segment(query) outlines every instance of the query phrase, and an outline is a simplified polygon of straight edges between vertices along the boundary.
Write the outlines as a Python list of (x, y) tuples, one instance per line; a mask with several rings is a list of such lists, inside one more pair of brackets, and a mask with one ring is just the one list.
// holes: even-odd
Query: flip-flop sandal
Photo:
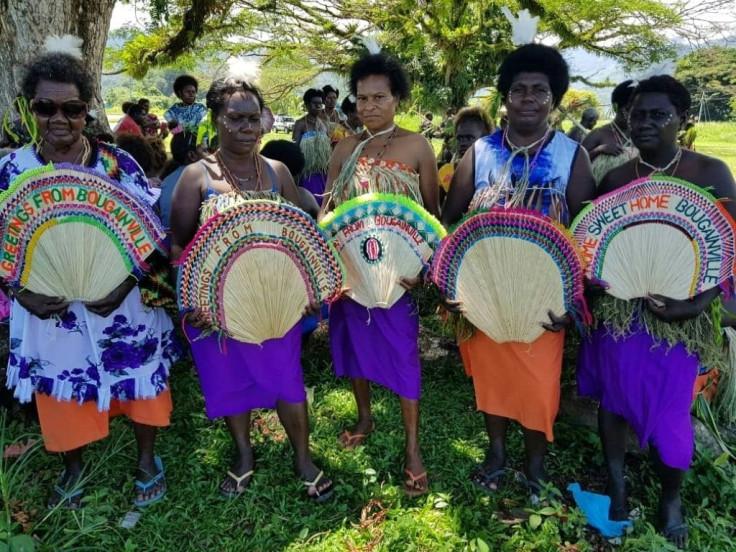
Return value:
[[(492, 472), (488, 472), (487, 468), (483, 464), (479, 464), (471, 471), (470, 478), (474, 486), (487, 493), (496, 493), (501, 489), (505, 475), (506, 477), (506, 468), (501, 468)], [(491, 485), (495, 485), (495, 487), (491, 487)]]
[[(307, 497), (313, 500), (317, 503), (320, 504), (330, 499), (334, 494), (334, 483), (331, 481), (329, 485), (320, 492), (318, 485), (324, 476), (324, 472), (321, 469), (316, 477), (313, 481), (305, 481), (301, 482), (307, 487)], [(313, 486), (315, 490), (315, 494), (310, 494), (308, 490)]]
[(342, 448), (346, 450), (353, 450), (362, 445), (369, 434), (375, 431), (375, 423), (372, 423), (369, 429), (366, 433), (353, 433), (346, 429), (343, 432), (339, 437), (338, 441)]
[(408, 477), (404, 484), (404, 491), (407, 496), (414, 498), (420, 496), (428, 492), (428, 483), (426, 470), (420, 474), (415, 475), (407, 469), (405, 472)]
[(241, 488), (243, 481), (248, 478), (252, 478), (254, 471), (252, 469), (239, 476), (231, 471), (227, 471), (227, 477), (231, 478), (236, 484), (233, 491), (227, 491), (219, 487), (219, 494), (225, 498), (230, 499), (236, 498), (243, 494), (247, 488), (250, 482)]
[[(672, 543), (673, 541), (672, 537), (676, 536), (681, 533), (684, 533), (685, 539), (685, 545), (689, 536), (689, 532), (686, 521), (683, 521), (682, 523), (669, 527), (663, 528), (661, 532), (662, 536), (668, 541)], [(683, 518), (687, 518), (687, 510), (685, 506), (681, 506), (681, 513)]]
[(144, 507), (159, 501), (166, 495), (165, 474), (163, 463), (160, 457), (156, 456), (154, 459), (154, 463), (159, 472), (147, 482), (143, 482), (139, 480), (135, 481), (135, 487), (145, 493), (152, 487), (160, 482), (163, 482), (163, 488), (160, 493), (149, 499), (139, 500), (134, 498), (134, 506), (139, 507)]
[(73, 486), (71, 490), (66, 489), (62, 487), (63, 482), (67, 472), (64, 470), (59, 477), (58, 481), (53, 490), (58, 496), (58, 501), (53, 505), (50, 499), (46, 507), (52, 510), (58, 508), (72, 510), (77, 510), (81, 508), (85, 492), (84, 488), (80, 486)]
[(546, 487), (537, 481), (527, 479), (526, 484), (530, 494), (530, 500), (533, 507), (537, 507), (542, 503), (547, 503), (541, 500), (541, 495), (546, 489), (548, 496), (553, 496), (553, 495), (559, 499), (562, 498), (561, 492), (554, 487)]

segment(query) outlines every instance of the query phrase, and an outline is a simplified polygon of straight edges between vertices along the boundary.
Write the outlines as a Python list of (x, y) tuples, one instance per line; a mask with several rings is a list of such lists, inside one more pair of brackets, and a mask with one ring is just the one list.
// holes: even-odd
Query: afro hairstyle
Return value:
[(549, 83), (555, 108), (559, 105), (570, 84), (569, 70), (568, 65), (557, 49), (540, 44), (532, 43), (522, 46), (510, 53), (504, 60), (500, 66), (497, 87), (504, 99), (506, 99), (514, 79), (519, 73), (541, 73), (547, 76)]
[(185, 87), (190, 85), (194, 86), (196, 92), (199, 90), (198, 85), (198, 81), (193, 77), (189, 75), (181, 75), (176, 78), (173, 84), (173, 91), (177, 97), (181, 98), (181, 92)]
[(685, 86), (672, 76), (666, 75), (658, 75), (639, 82), (633, 92), (630, 99), (632, 103), (637, 95), (644, 93), (661, 93), (667, 95), (670, 101), (676, 109), (678, 115), (686, 114), (690, 110), (692, 101), (690, 93)]
[(411, 86), (408, 76), (400, 62), (395, 57), (379, 53), (377, 54), (369, 54), (364, 56), (354, 63), (351, 69), (350, 76), (350, 90), (353, 95), (357, 97), (357, 88), (358, 82), (369, 76), (384, 76), (388, 79), (391, 92), (392, 95), (400, 100), (405, 100), (410, 98), (411, 92)]
[(26, 67), (21, 86), (22, 94), (29, 100), (34, 98), (39, 82), (43, 80), (48, 81), (66, 83), (75, 85), (79, 92), (80, 99), (85, 102), (90, 102), (93, 97), (93, 79), (81, 60), (71, 55), (57, 52), (52, 52), (41, 55), (30, 62)]

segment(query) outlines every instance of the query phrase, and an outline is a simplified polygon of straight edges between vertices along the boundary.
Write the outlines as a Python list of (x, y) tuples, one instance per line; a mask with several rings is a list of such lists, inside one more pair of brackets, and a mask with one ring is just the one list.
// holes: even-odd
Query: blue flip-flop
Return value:
[(57, 484), (54, 487), (54, 492), (59, 496), (59, 500), (53, 506), (49, 503), (47, 507), (52, 510), (56, 508), (75, 510), (83, 507), (81, 502), (84, 497), (85, 491), (78, 483), (72, 486), (71, 490), (61, 487), (66, 475), (66, 470), (64, 470), (59, 477)]
[[(154, 459), (154, 463), (158, 470), (158, 472), (155, 476), (145, 483), (136, 479), (135, 486), (140, 489), (145, 493), (149, 489), (160, 481), (165, 478), (165, 472), (163, 463), (160, 457), (156, 456)], [(139, 507), (144, 507), (159, 501), (165, 496), (166, 488), (164, 484), (163, 491), (158, 495), (146, 500), (140, 500), (134, 499), (134, 506)]]

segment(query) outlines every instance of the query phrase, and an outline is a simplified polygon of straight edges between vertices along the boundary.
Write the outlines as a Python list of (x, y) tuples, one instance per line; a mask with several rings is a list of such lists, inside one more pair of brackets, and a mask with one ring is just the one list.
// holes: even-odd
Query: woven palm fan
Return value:
[(0, 277), (11, 285), (18, 286), (40, 294), (63, 297), (67, 300), (95, 301), (104, 298), (131, 274), (140, 278), (147, 267), (145, 260), (155, 249), (161, 250), (165, 233), (158, 218), (144, 201), (105, 176), (75, 165), (59, 164), (26, 171), (16, 178), (7, 190), (0, 195), (0, 217), (2, 221), (3, 257), (0, 263)]
[(319, 224), (331, 238), (346, 268), (346, 281), (347, 295), (365, 307), (391, 308), (406, 290), (398, 283), (401, 278), (415, 278), (427, 264), (445, 231), (437, 219), (415, 202), (404, 196), (389, 194), (365, 194), (342, 204)]
[(564, 228), (536, 211), (521, 209), (497, 207), (489, 211), (473, 213), (462, 221), (441, 244), (435, 253), (429, 275), (431, 279), (448, 299), (461, 301), (466, 319), (496, 342), (532, 342), (545, 332), (541, 324), (549, 320), (549, 310), (559, 317), (569, 312), (582, 322), (589, 321), (583, 294), (583, 265), (570, 235)]
[(595, 200), (580, 213), (570, 228), (582, 248), (582, 255), (587, 265), (586, 274), (592, 280), (606, 282), (610, 294), (620, 299), (628, 300), (655, 294), (682, 300), (731, 280), (734, 272), (734, 222), (719, 201), (701, 188), (679, 179), (659, 175), (637, 180)]
[(336, 253), (309, 215), (294, 206), (267, 200), (249, 200), (232, 206), (209, 219), (200, 229), (182, 255), (178, 282), (179, 306), (182, 313), (201, 308), (214, 330), (222, 332), (239, 341), (258, 344), (270, 339), (282, 337), (299, 321), (306, 305), (331, 299), (339, 293), (342, 285), (342, 268)]

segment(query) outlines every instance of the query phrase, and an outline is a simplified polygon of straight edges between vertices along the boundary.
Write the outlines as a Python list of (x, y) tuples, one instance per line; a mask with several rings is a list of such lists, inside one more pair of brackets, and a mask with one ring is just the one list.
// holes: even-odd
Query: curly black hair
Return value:
[(554, 48), (540, 44), (532, 43), (522, 46), (509, 54), (502, 63), (499, 69), (497, 88), (505, 101), (515, 76), (521, 73), (541, 73), (547, 76), (552, 94), (554, 108), (559, 105), (570, 84), (569, 70), (568, 65), (559, 52)]
[(611, 97), (611, 101), (615, 111), (617, 111), (622, 108), (626, 107), (629, 103), (634, 90), (634, 81), (629, 79), (629, 80), (624, 81), (617, 85), (612, 92)]
[(455, 117), (454, 120), (453, 127), (456, 134), (457, 130), (461, 123), (466, 122), (475, 121), (482, 125), (485, 129), (485, 135), (490, 134), (494, 131), (495, 126), (488, 112), (479, 107), (466, 107), (461, 109)]
[(154, 165), (154, 161), (155, 153), (152, 147), (144, 137), (128, 133), (125, 133), (118, 136), (115, 140), (117, 147), (128, 153), (138, 164), (145, 173), (149, 173)]
[(180, 94), (184, 87), (191, 85), (195, 87), (195, 91), (198, 91), (198, 81), (193, 77), (189, 75), (181, 75), (176, 78), (173, 84), (173, 90), (176, 96), (180, 98)]
[(384, 53), (365, 55), (353, 64), (350, 74), (350, 89), (353, 95), (357, 95), (357, 86), (359, 81), (367, 77), (374, 75), (382, 75), (387, 77), (390, 87), (392, 95), (400, 100), (405, 100), (410, 98), (411, 92), (411, 85), (407, 74), (403, 67), (397, 59)]
[(357, 105), (355, 101), (351, 100), (350, 96), (346, 96), (341, 104), (341, 110), (346, 116), (351, 114), (357, 112)]
[(27, 64), (21, 86), (22, 94), (29, 100), (34, 98), (39, 82), (43, 80), (72, 84), (76, 86), (79, 92), (80, 99), (85, 102), (90, 102), (94, 96), (93, 79), (81, 60), (71, 55), (58, 52), (52, 52), (41, 55)]
[(307, 105), (316, 97), (322, 98), (323, 102), (325, 98), (325, 94), (321, 89), (310, 88), (304, 93), (302, 98), (305, 105)]
[(336, 97), (340, 98), (339, 97), (339, 89), (336, 88), (328, 84), (329, 85), (325, 85), (322, 89), (323, 92), (325, 97), (330, 93), (335, 93)]
[(292, 176), (296, 179), (303, 170), (305, 165), (305, 158), (299, 146), (290, 140), (272, 140), (263, 146), (260, 152), (264, 157), (282, 162), (288, 169)]
[(658, 75), (639, 82), (632, 94), (630, 100), (632, 103), (637, 95), (644, 93), (661, 93), (667, 95), (670, 101), (675, 108), (678, 115), (686, 114), (690, 109), (692, 100), (691, 94), (683, 84), (673, 77), (668, 75)]
[(229, 77), (224, 77), (213, 81), (206, 95), (206, 107), (212, 111), (213, 117), (217, 117), (226, 103), (228, 98), (237, 92), (247, 92), (253, 94), (258, 102), (261, 110), (266, 106), (261, 92), (259, 88), (243, 81)]

